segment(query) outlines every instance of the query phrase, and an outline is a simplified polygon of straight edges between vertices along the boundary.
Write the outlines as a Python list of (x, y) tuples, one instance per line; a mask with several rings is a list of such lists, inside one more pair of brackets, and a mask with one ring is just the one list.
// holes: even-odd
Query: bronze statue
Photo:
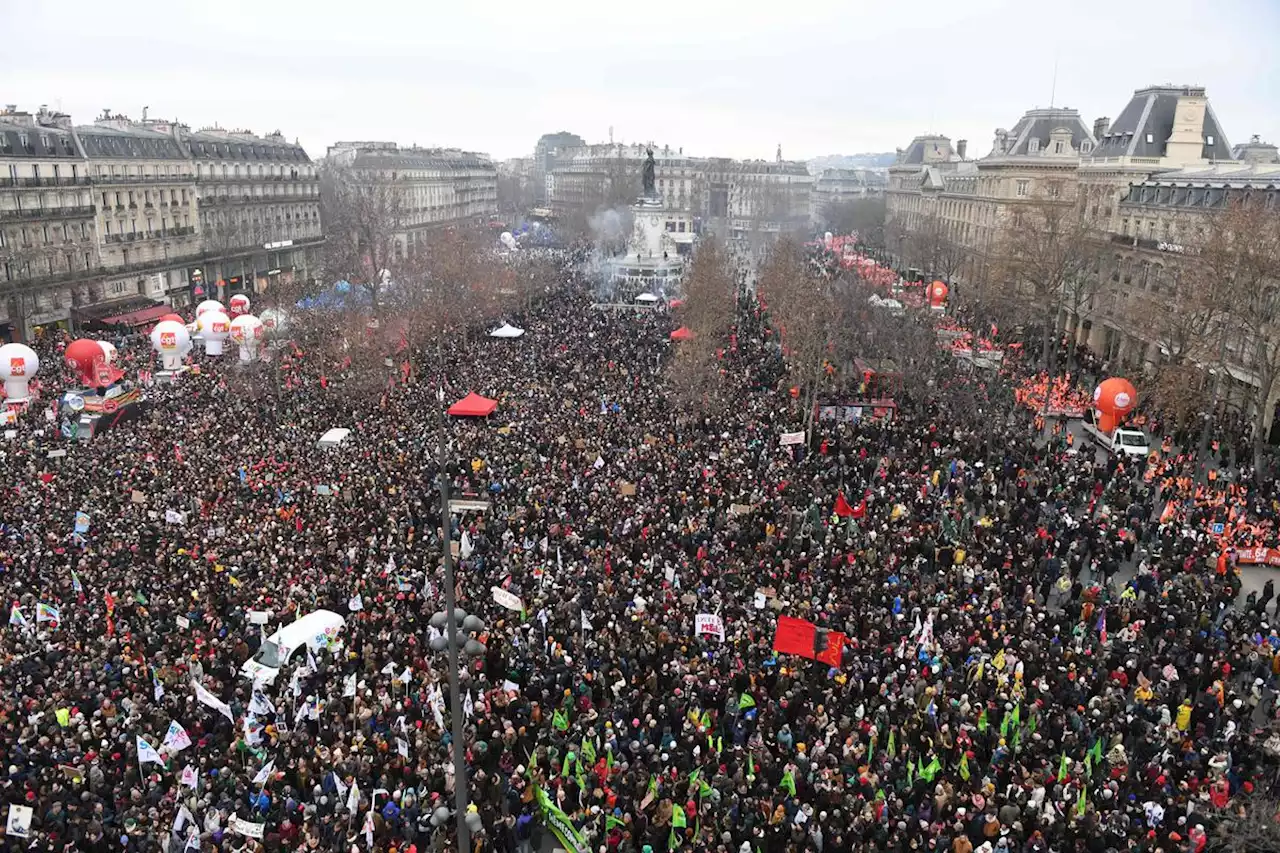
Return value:
[(642, 177), (643, 195), (647, 197), (655, 195), (655, 166), (654, 157), (652, 149), (647, 149), (647, 157), (643, 166)]

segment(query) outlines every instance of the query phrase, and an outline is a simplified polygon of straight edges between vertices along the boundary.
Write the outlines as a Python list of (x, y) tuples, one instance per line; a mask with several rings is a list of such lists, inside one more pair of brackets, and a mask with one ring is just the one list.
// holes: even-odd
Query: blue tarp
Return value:
[(334, 288), (314, 296), (305, 297), (296, 303), (296, 307), (305, 310), (342, 310), (349, 306), (361, 307), (370, 305), (372, 301), (369, 291), (362, 286), (353, 285), (346, 281), (340, 281), (335, 284)]

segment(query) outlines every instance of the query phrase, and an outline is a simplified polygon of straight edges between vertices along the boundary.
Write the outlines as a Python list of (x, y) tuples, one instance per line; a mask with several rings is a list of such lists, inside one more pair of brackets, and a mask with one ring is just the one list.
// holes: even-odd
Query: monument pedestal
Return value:
[(631, 207), (633, 218), (632, 233), (625, 256), (609, 259), (609, 282), (615, 300), (631, 302), (642, 293), (649, 293), (661, 299), (671, 299), (677, 295), (684, 271), (684, 259), (680, 254), (673, 235), (677, 233), (692, 233), (692, 222), (687, 213), (668, 208), (660, 197), (647, 195), (638, 199)]

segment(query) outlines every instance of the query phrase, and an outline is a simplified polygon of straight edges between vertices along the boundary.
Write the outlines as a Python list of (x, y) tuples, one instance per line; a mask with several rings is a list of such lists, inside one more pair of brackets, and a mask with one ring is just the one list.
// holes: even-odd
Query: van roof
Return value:
[(279, 645), (282, 638), (287, 642), (283, 644), (292, 647), (300, 646), (300, 640), (307, 639), (319, 632), (332, 625), (345, 626), (345, 619), (340, 615), (331, 611), (320, 609), (301, 617), (291, 624), (281, 627), (270, 636), (269, 640)]

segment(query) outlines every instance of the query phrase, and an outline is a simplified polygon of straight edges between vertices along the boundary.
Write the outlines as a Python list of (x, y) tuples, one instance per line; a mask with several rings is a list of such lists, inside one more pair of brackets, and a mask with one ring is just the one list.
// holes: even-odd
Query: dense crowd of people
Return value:
[[(446, 655), (433, 651), (431, 615), (444, 608), (443, 543), (457, 549), (457, 604), (485, 622), (461, 680), (474, 850), (525, 851), (548, 844), (613, 853), (933, 851), (1007, 853), (1201, 850), (1273, 789), (1280, 743), (1273, 733), (1280, 659), (1270, 583), (1247, 607), (1196, 512), (1162, 518), (1167, 486), (1137, 466), (1036, 441), (1032, 413), (1014, 403), (1015, 382), (983, 383), (940, 354), (932, 378), (981, 398), (980, 407), (954, 408), (941, 396), (902, 394), (890, 419), (818, 420), (805, 445), (782, 446), (780, 435), (802, 428), (767, 312), (746, 301), (723, 362), (734, 405), (711, 414), (684, 410), (668, 397), (661, 368), (673, 349), (670, 312), (600, 312), (566, 255), (562, 286), (509, 319), (526, 333), (515, 340), (455, 336), (407, 372), (372, 378), (292, 346), (289, 388), (271, 379), (279, 362), (242, 369), (230, 358), (192, 357), (201, 370), (149, 388), (147, 415), (83, 443), (40, 415), (56, 392), (57, 341), (46, 341), (44, 392), (2, 448), (9, 481), (0, 501), (0, 582), (12, 608), (0, 641), (0, 723), (6, 804), (34, 809), (28, 838), (8, 835), (5, 848), (53, 851), (442, 851), (454, 843), (454, 822), (435, 816), (455, 795)], [(319, 609), (344, 616), (341, 635), (292, 655), (269, 684), (239, 674), (269, 633)], [(778, 615), (804, 619), (849, 637), (835, 665), (773, 651)], [(491, 417), (446, 419), (447, 458), (439, 459), (440, 389), (448, 402), (474, 391), (499, 401)], [(490, 506), (454, 514), (450, 531), (441, 530), (437, 478), (442, 462), (453, 493)], [(353, 430), (338, 448), (319, 450), (316, 440), (333, 426)], [(151, 359), (141, 345), (121, 350), (131, 376)], [(725, 634), (695, 631), (698, 614), (718, 616)], [(832, 514), (842, 497), (856, 512)]]

